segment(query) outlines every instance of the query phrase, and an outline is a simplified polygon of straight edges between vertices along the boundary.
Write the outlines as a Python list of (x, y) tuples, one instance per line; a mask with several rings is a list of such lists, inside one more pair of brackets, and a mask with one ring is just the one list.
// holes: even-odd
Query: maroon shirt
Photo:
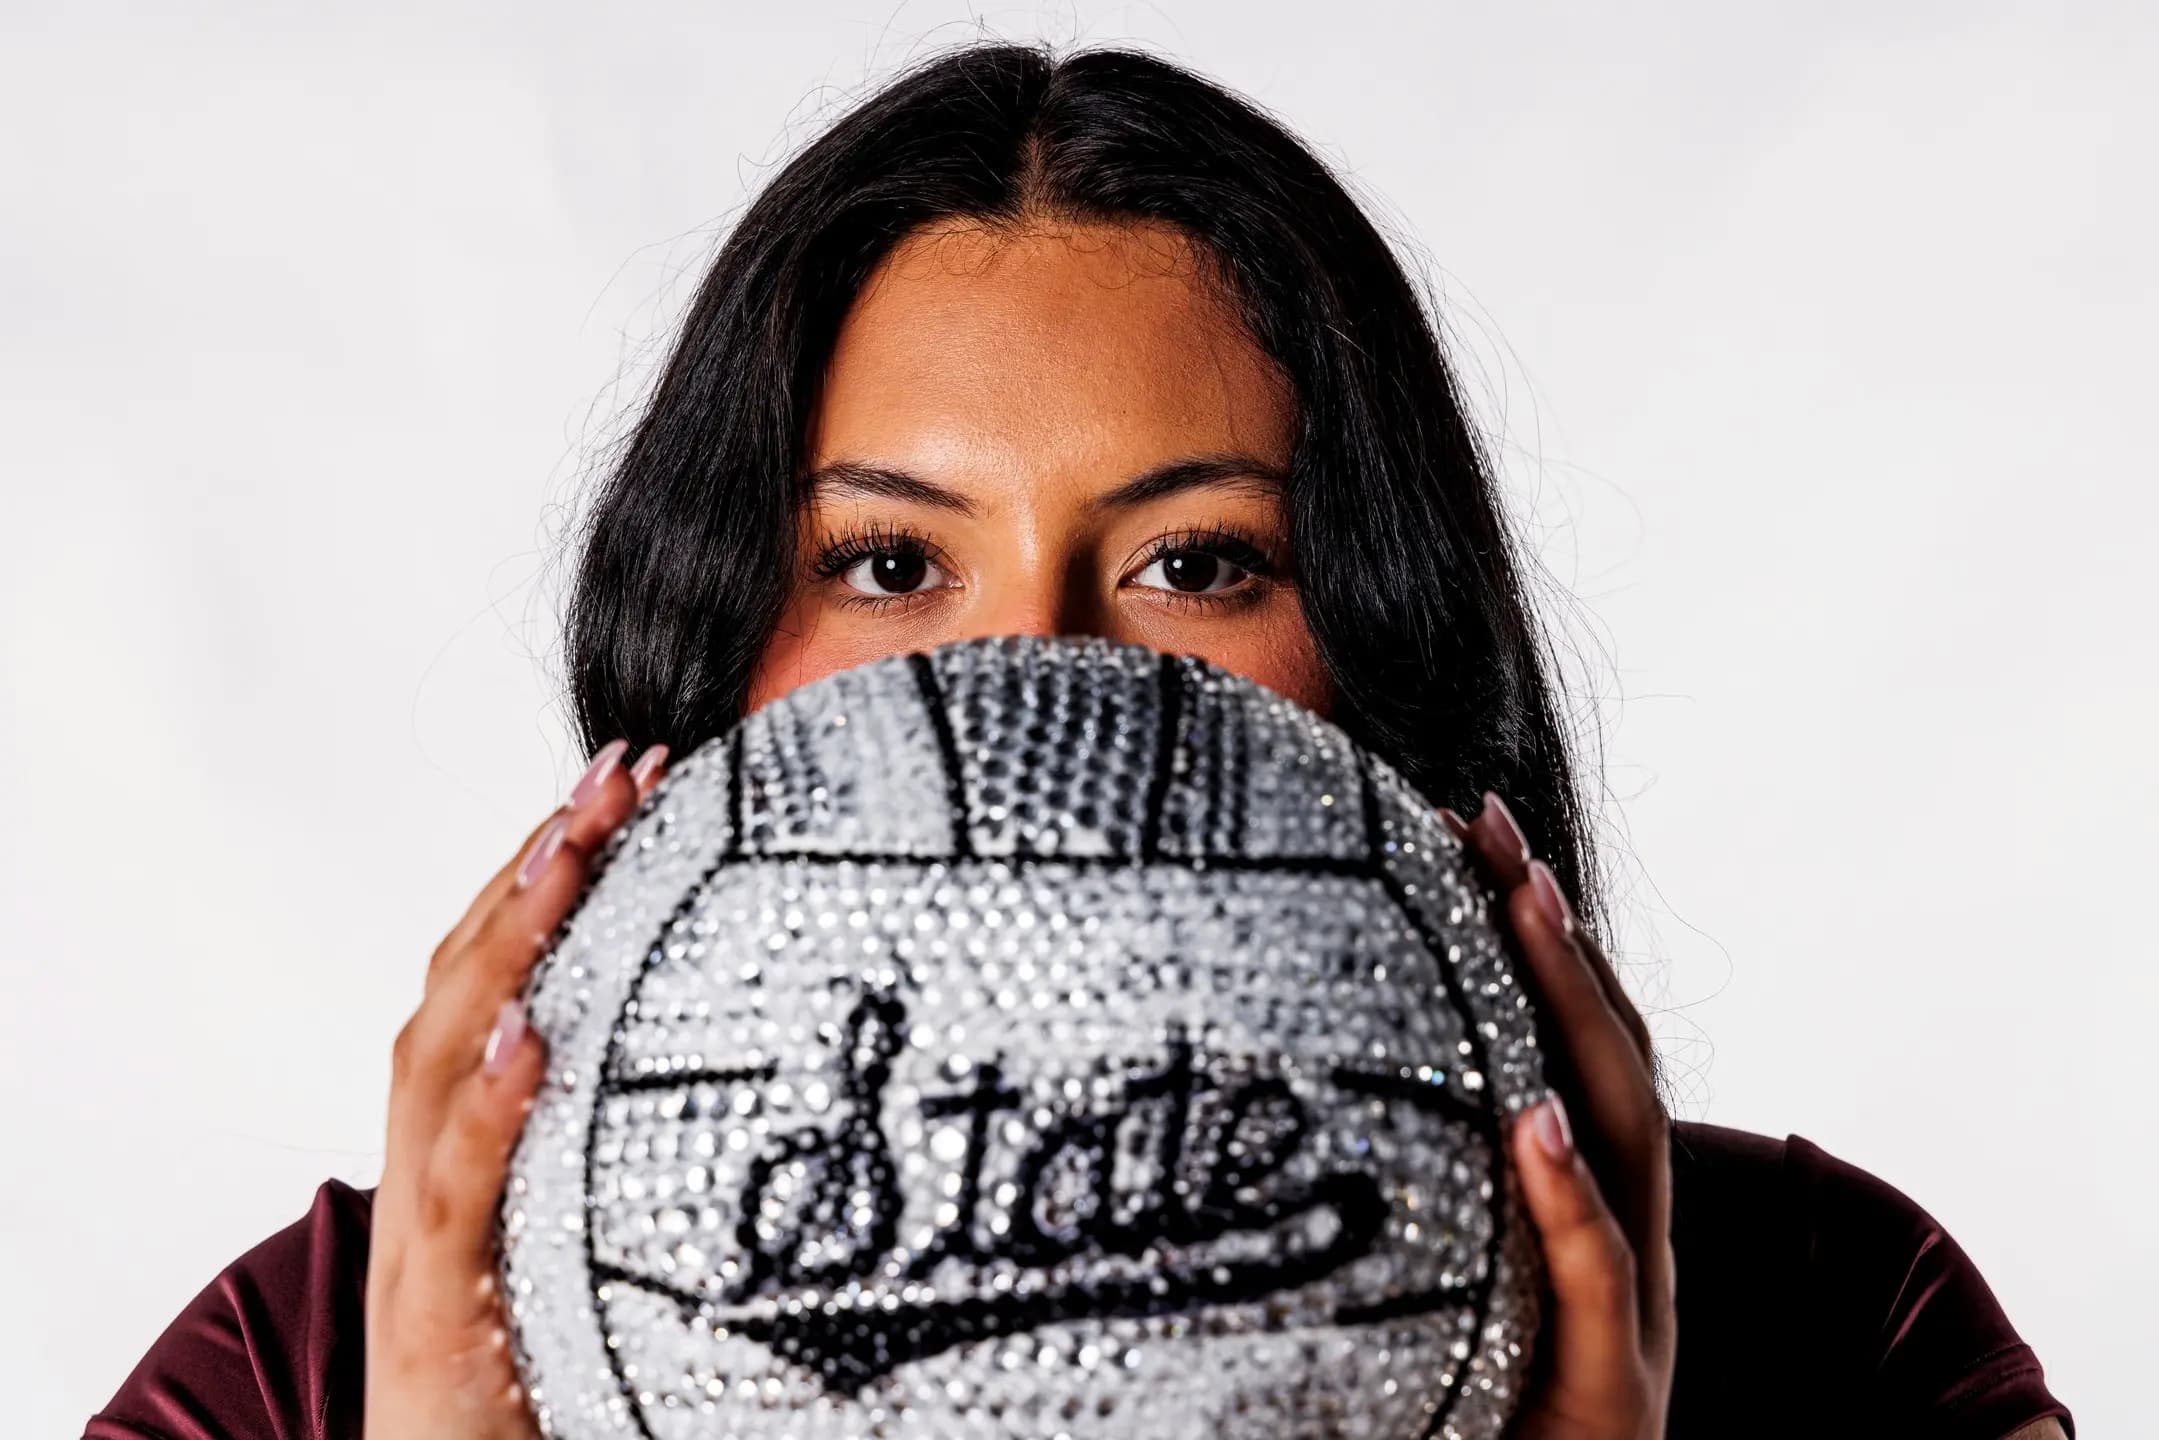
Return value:
[[(1881, 1435), (1996, 1440), (2049, 1415), (2075, 1436), (2069, 1411), (2048, 1392), (2039, 1362), (2013, 1329), (1977, 1269), (1949, 1235), (1902, 1192), (1795, 1135), (1782, 1141), (1723, 1127), (1679, 1122), (1672, 1147), (1679, 1348), (1668, 1435), (1678, 1440)], [(361, 1435), (365, 1281), (372, 1193), (330, 1179), (317, 1190), (310, 1213), (235, 1261), (187, 1306), (85, 1430), (85, 1440), (352, 1440)]]

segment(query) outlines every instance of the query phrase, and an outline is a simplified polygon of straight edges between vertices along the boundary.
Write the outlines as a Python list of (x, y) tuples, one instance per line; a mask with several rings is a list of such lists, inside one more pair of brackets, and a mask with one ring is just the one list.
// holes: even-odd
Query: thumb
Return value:
[(1537, 1424), (1561, 1423), (1564, 1435), (1633, 1435), (1650, 1401), (1637, 1307), (1636, 1256), (1573, 1141), (1563, 1102), (1554, 1094), (1515, 1120), (1510, 1142), (1530, 1216), (1539, 1237), (1555, 1308), (1544, 1324), (1544, 1342), (1551, 1350), (1545, 1390), (1529, 1406)]

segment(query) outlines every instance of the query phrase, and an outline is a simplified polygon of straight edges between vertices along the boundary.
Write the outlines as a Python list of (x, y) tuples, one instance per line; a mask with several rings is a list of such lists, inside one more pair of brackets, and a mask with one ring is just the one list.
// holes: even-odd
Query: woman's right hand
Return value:
[(373, 1203), (365, 1305), (364, 1435), (370, 1440), (527, 1440), (537, 1435), (515, 1373), (496, 1287), (493, 1223), (510, 1156), (543, 1072), (544, 1048), (526, 1028), (518, 999), (528, 972), (580, 895), (593, 857), (660, 778), (666, 747), (655, 745), (626, 770), (620, 763), (628, 745), (618, 739), (602, 749), (567, 801), (530, 833), (520, 851), (493, 878), (432, 954), (422, 1001), (394, 1042), (384, 1172)]
[[(1671, 1242), (1670, 1122), (1654, 1091), (1652, 1039), (1594, 936), (1581, 926), (1548, 866), (1531, 855), (1522, 832), (1502, 800), (1487, 792), (1483, 811), (1468, 825), (1450, 810), (1440, 812), (1498, 890), (1545, 1033), (1547, 1077), (1555, 1096), (1518, 1116), (1508, 1139), (1543, 1253), (1551, 1298), (1524, 1398), (1510, 1440), (1652, 1440), (1665, 1434), (1676, 1355), (1676, 1264)], [(1570, 1108), (1582, 1121), (1578, 1138), (1567, 1118)]]

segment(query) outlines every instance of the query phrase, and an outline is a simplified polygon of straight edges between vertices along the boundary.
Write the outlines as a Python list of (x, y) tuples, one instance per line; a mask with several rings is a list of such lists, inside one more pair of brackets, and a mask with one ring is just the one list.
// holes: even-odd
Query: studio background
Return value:
[(0, 396), (5, 396), (4, 865), (0, 1239), (8, 1433), (70, 1436), (217, 1269), (302, 1213), (323, 1178), (378, 1179), (390, 1040), (415, 1003), (430, 948), (581, 768), (558, 699), (561, 539), (727, 221), (780, 160), (897, 64), (977, 34), (1149, 45), (1259, 99), (1341, 166), (1430, 283), (1570, 652), (1578, 723), (1600, 735), (1626, 976), (1672, 1061), (1682, 1116), (1810, 1139), (1904, 1188), (1970, 1251), (2089, 1436), (2139, 1429), (2155, 1281), (2150, 1035), (2159, 995), (2148, 914), (2158, 780), (2150, 546), (2159, 515), (2149, 458), (2159, 23), (2147, 5), (1469, 5), (865, 3), (122, 8), (15, 3), (0, 11)]

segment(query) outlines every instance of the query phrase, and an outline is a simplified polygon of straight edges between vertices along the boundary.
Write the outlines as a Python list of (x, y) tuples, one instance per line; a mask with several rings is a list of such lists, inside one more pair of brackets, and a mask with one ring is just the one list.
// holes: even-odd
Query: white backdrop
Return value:
[(5, 795), (0, 1233), (9, 1434), (70, 1435), (215, 1270), (302, 1211), (322, 1178), (376, 1179), (389, 1050), (437, 937), (579, 768), (555, 694), (556, 533), (726, 220), (778, 159), (893, 65), (974, 32), (1150, 44), (1262, 100), (1340, 163), (1427, 269), (1581, 662), (1582, 720), (1601, 726), (1633, 981), (1679, 1068), (1687, 1116), (1813, 1139), (1913, 1194), (1971, 1251), (2090, 1436), (2139, 1428), (2155, 1266), (2148, 1037), (2159, 989), (2148, 915), (2158, 777), (2149, 549), (2159, 518), (2149, 458), (2159, 12), (2140, 4), (1328, 5), (1289, 2), (964, 8), (944, 0), (769, 5), (163, 6), (164, 16), (12, 1), (0, 14), (0, 404), (6, 407), (0, 783)]

